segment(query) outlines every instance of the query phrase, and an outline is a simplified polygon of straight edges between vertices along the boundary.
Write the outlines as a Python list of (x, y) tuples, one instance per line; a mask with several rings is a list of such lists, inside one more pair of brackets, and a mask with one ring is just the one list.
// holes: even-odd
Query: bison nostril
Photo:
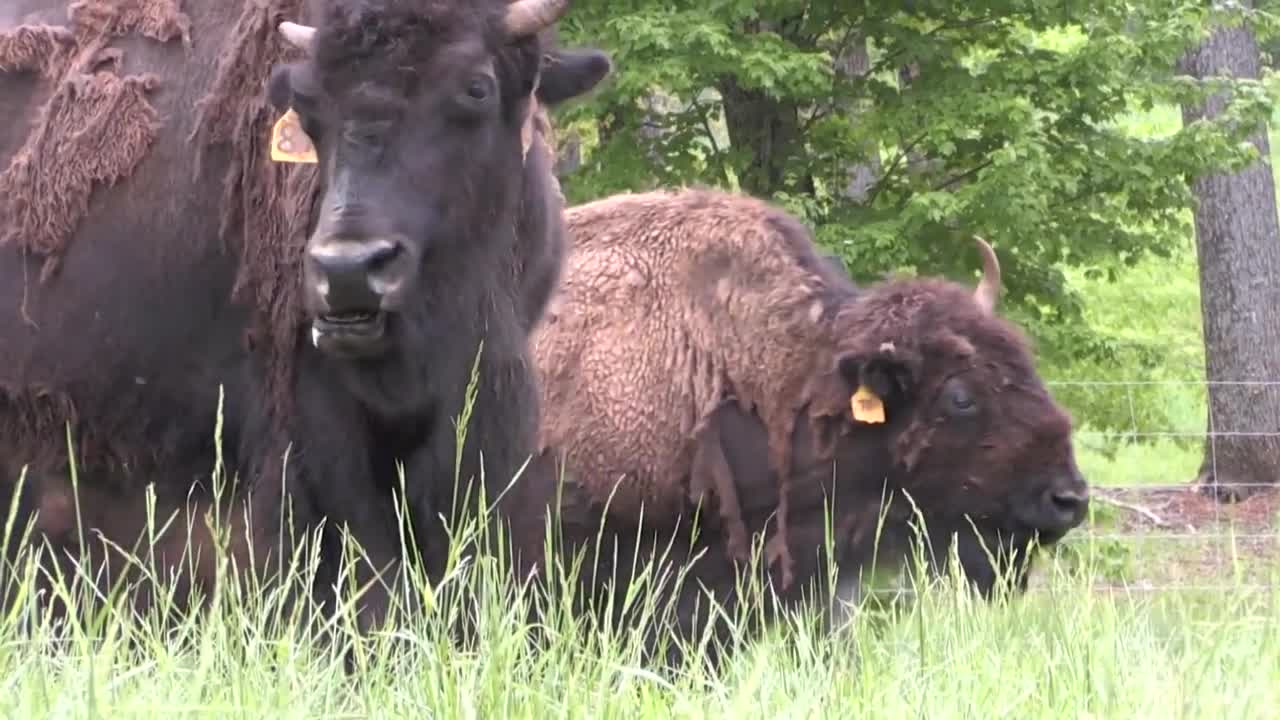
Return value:
[(398, 243), (391, 243), (377, 246), (370, 254), (367, 261), (368, 272), (375, 273), (379, 272), (400, 255), (402, 251), (402, 246)]
[(1055, 509), (1064, 515), (1075, 516), (1083, 512), (1088, 503), (1087, 493), (1072, 491), (1050, 491), (1049, 496), (1050, 502)]
[(393, 279), (386, 277), (392, 265), (405, 249), (402, 244), (391, 239), (379, 238), (354, 240), (327, 238), (315, 242), (308, 252), (316, 277), (315, 285), (329, 307), (353, 306), (362, 307), (377, 307), (382, 299), (395, 285)]

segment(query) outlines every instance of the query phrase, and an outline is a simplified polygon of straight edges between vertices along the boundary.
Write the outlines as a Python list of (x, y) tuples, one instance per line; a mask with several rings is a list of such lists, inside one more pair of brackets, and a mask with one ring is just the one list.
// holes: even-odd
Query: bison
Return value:
[[(729, 596), (752, 534), (767, 537), (767, 573), (785, 600), (802, 591), (797, 579), (822, 579), (820, 556), (827, 510), (834, 514), (834, 554), (846, 584), (873, 560), (895, 561), (911, 546), (912, 501), (918, 506), (937, 550), (947, 549), (954, 533), (964, 571), (982, 591), (990, 592), (1005, 561), (1027, 570), (1024, 548), (1034, 540), (1052, 544), (1082, 521), (1088, 504), (1087, 485), (1074, 460), (1071, 419), (1046, 391), (1022, 333), (995, 312), (1001, 274), (995, 254), (982, 240), (983, 277), (975, 291), (937, 278), (895, 278), (861, 289), (817, 250), (807, 229), (792, 216), (762, 200), (722, 191), (687, 189), (620, 195), (570, 208), (565, 214), (572, 241), (562, 282), (532, 340), (542, 395), (541, 453), (558, 458), (565, 475), (562, 517), (568, 542), (584, 541), (603, 522), (615, 543), (638, 532), (704, 555), (689, 570), (698, 581)], [(696, 524), (700, 537), (695, 542), (680, 534)], [(877, 538), (882, 511), (888, 524)]]
[[(400, 528), (393, 501), (402, 462), (413, 537), (430, 573), (437, 577), (449, 543), (437, 515), (452, 513), (453, 498), (475, 496), (481, 474), (491, 500), (534, 450), (539, 413), (527, 337), (559, 275), (564, 229), (545, 109), (591, 90), (611, 69), (603, 51), (554, 48), (551, 27), (566, 10), (567, 0), (313, 0), (138, 2), (19, 0), (20, 26), (0, 31), (0, 107), (8, 119), (0, 133), (0, 467), (9, 483), (23, 466), (31, 468), (16, 505), (21, 521), (35, 515), (37, 532), (74, 552), (78, 533), (68, 533), (66, 424), (74, 435), (78, 476), (97, 501), (84, 516), (117, 543), (131, 544), (145, 484), (152, 483), (168, 509), (187, 498), (207, 508), (216, 461), (236, 476), (236, 502), (252, 511), (254, 542), (272, 548), (282, 499), (290, 505), (294, 528), (324, 527), (324, 588), (337, 572), (339, 531), (348, 530), (370, 555), (360, 579), (400, 565)], [(478, 383), (455, 488), (455, 427), (474, 366)], [(365, 627), (383, 617), (389, 596), (375, 586), (360, 618)]]

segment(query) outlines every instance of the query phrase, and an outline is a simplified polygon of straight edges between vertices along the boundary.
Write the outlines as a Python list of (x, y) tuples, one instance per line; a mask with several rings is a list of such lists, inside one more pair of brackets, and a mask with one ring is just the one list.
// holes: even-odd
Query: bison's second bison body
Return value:
[[(983, 242), (984, 277), (976, 291), (941, 279), (894, 279), (860, 289), (816, 251), (807, 229), (784, 212), (752, 197), (693, 189), (617, 196), (569, 209), (566, 215), (572, 241), (561, 285), (534, 337), (544, 416), (540, 446), (565, 466), (570, 523), (585, 529), (598, 519), (625, 535), (643, 515), (650, 529), (688, 528), (701, 501), (698, 579), (728, 591), (748, 534), (766, 536), (768, 573), (785, 596), (800, 590), (792, 580), (817, 578), (827, 509), (834, 510), (834, 551), (842, 572), (857, 573), (872, 558), (881, 510), (888, 513), (880, 559), (894, 561), (908, 546), (913, 501), (939, 551), (958, 533), (964, 570), (981, 589), (990, 590), (1004, 557), (1025, 571), (1023, 548), (1035, 538), (1053, 543), (1084, 519), (1088, 488), (1074, 461), (1070, 420), (1041, 383), (1022, 334), (994, 312), (1000, 274), (994, 253)], [(989, 544), (996, 566), (979, 551), (979, 539)]]
[[(386, 0), (189, 0), (183, 3), (23, 0), (20, 26), (0, 32), (0, 322), (0, 470), (6, 491), (22, 466), (29, 467), (18, 523), (42, 506), (36, 529), (74, 555), (77, 536), (92, 540), (95, 527), (126, 548), (137, 538), (144, 483), (155, 482), (165, 511), (192, 495), (205, 508), (217, 452), (213, 443), (221, 393), (223, 458), (241, 503), (249, 502), (262, 550), (278, 547), (271, 526), (287, 500), (297, 528), (325, 527), (322, 592), (337, 569), (339, 532), (349, 530), (377, 569), (398, 566), (401, 544), (393, 498), (402, 462), (417, 548), (436, 574), (450, 543), (437, 520), (484, 478), (492, 499), (533, 451), (539, 412), (526, 339), (559, 273), (563, 199), (553, 172), (544, 106), (588, 92), (610, 69), (606, 54), (552, 48), (548, 31), (568, 6), (561, 0)], [(96, 498), (83, 533), (67, 533), (66, 423), (74, 433), (81, 482)], [(290, 109), (313, 144), (315, 164), (272, 163), (271, 126)], [(455, 484), (455, 426), (475, 365), (477, 390)], [(375, 584), (361, 621), (377, 622), (388, 599)], [(363, 581), (376, 569), (361, 563)]]

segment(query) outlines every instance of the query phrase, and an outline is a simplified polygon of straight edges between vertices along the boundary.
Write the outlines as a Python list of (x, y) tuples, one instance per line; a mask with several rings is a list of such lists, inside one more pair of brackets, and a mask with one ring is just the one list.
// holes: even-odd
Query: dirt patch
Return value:
[(1191, 485), (1116, 489), (1098, 488), (1094, 494), (1097, 509), (1105, 514), (1095, 525), (1077, 530), (1067, 542), (1079, 548), (1091, 544), (1100, 559), (1107, 580), (1100, 584), (1104, 589), (1151, 590), (1223, 589), (1240, 585), (1267, 585), (1280, 562), (1280, 490), (1261, 491), (1238, 503), (1220, 503)]
[(1276, 532), (1276, 519), (1280, 509), (1280, 491), (1270, 490), (1256, 493), (1246, 500), (1236, 503), (1219, 503), (1190, 484), (1184, 487), (1159, 487), (1153, 488), (1097, 489), (1095, 495), (1103, 497), (1102, 503), (1111, 500), (1124, 513), (1121, 525), (1125, 532), (1148, 532), (1154, 529), (1191, 533), (1222, 533), (1231, 525), (1239, 532), (1250, 534)]

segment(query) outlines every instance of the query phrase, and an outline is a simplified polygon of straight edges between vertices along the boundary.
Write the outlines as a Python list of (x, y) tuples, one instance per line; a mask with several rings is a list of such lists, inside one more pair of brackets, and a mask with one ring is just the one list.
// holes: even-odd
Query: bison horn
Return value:
[(1000, 291), (1001, 279), (1001, 273), (998, 259), (994, 250), (984, 239), (975, 236), (975, 240), (982, 258), (983, 270), (983, 276), (974, 293), (975, 300), (988, 314), (994, 311)]
[(287, 21), (283, 21), (278, 27), (278, 30), (289, 43), (304, 51), (309, 53), (312, 49), (313, 39), (317, 29), (313, 27), (302, 25)]
[(505, 18), (505, 29), (509, 38), (518, 38), (533, 35), (556, 22), (568, 10), (569, 0), (517, 0), (508, 6)]

